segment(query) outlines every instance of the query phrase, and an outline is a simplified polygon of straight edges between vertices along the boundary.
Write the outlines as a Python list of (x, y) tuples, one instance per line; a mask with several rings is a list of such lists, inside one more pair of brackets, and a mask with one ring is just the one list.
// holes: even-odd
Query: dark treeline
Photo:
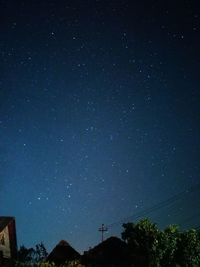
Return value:
[[(184, 267), (200, 267), (200, 234), (199, 230), (192, 229), (185, 231), (181, 231), (177, 225), (171, 225), (162, 230), (159, 229), (156, 224), (147, 219), (143, 219), (137, 223), (129, 223), (123, 224), (123, 231), (121, 235), (121, 240), (118, 238), (109, 238), (94, 248), (86, 252), (78, 259), (67, 261), (63, 258), (62, 267), (76, 267), (80, 266), (89, 267), (140, 267), (165, 267), (169, 266)], [(26, 249), (23, 245), (18, 252), (18, 261), (15, 266), (19, 267), (23, 266), (26, 267), (31, 266), (50, 267), (55, 266), (53, 260), (48, 262), (47, 252), (43, 243), (42, 243), (33, 248)]]

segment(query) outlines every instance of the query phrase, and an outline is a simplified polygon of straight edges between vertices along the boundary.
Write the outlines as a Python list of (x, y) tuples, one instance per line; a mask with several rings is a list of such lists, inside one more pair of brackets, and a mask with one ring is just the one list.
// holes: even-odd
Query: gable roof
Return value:
[(59, 265), (64, 263), (67, 261), (78, 259), (80, 258), (80, 254), (73, 248), (71, 247), (69, 243), (64, 240), (61, 240), (47, 257), (47, 261), (52, 262), (53, 262), (57, 265)]
[(128, 247), (126, 243), (119, 238), (117, 237), (112, 236), (99, 244), (85, 253), (83, 257), (83, 261), (87, 264), (91, 264), (91, 266), (119, 266), (124, 266), (122, 267), (130, 266), (130, 259), (128, 251)]
[(122, 249), (127, 248), (127, 244), (119, 238), (114, 236), (112, 236), (110, 237), (96, 246), (89, 251), (93, 253), (98, 253), (100, 251), (106, 251), (116, 249)]
[(0, 232), (4, 230), (4, 229), (10, 222), (14, 220), (14, 217), (10, 217), (0, 216)]

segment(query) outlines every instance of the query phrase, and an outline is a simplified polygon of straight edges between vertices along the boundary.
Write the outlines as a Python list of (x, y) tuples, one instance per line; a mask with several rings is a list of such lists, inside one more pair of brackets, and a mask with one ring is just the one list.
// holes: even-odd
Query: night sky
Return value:
[(82, 0), (78, 1), (34, 0), (25, 1), (1, 0), (0, 5), (0, 215), (16, 216), (18, 245), (33, 246), (43, 240), (49, 251), (62, 239), (67, 240), (76, 250), (82, 251), (97, 244), (100, 240), (98, 229), (102, 224), (111, 225), (105, 237), (112, 235), (120, 235), (122, 229), (119, 221), (130, 216), (129, 221), (135, 221), (134, 216), (143, 211), (146, 217), (145, 210), (181, 192), (186, 192), (169, 205), (147, 215), (161, 227), (171, 223), (178, 223), (183, 228), (200, 226), (200, 194), (199, 190), (200, 174), (200, 50), (200, 9), (197, 1), (126, 1)]

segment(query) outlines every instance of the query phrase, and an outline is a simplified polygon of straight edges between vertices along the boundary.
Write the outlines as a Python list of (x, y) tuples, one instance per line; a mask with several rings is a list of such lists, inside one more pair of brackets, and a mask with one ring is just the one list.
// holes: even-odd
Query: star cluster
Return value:
[[(100, 238), (98, 228), (102, 223), (111, 224), (145, 209), (199, 183), (200, 135), (200, 101), (199, 80), (200, 10), (196, 1), (178, 1), (172, 4), (159, 1), (53, 1), (8, 1), (1, 1), (0, 86), (0, 201), (2, 215), (14, 215), (17, 221), (18, 243), (29, 246), (42, 241), (51, 249), (60, 239), (66, 239), (76, 248), (81, 251), (99, 242)], [(153, 214), (152, 218), (161, 225), (168, 223), (179, 223), (184, 227), (199, 225), (199, 217), (195, 215), (199, 209), (199, 195), (190, 192), (176, 202), (167, 210)], [(110, 228), (108, 234), (120, 234), (121, 229), (119, 224), (116, 228)], [(193, 221), (184, 223), (192, 215)]]

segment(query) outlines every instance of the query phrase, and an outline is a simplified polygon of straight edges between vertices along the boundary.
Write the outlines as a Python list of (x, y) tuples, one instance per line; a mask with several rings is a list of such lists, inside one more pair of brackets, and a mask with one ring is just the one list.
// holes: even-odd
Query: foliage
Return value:
[[(35, 245), (35, 248), (26, 248), (25, 246), (21, 246), (18, 252), (18, 261), (15, 263), (15, 267), (55, 267), (55, 264), (53, 263), (45, 262), (45, 260), (47, 256), (48, 255), (45, 247), (43, 243), (42, 243)], [(82, 266), (78, 260), (75, 260), (67, 262), (61, 266), (59, 267), (82, 267)]]
[(18, 261), (23, 263), (27, 263), (32, 261), (34, 252), (34, 249), (32, 248), (26, 248), (25, 246), (21, 246), (18, 252)]
[(81, 265), (79, 260), (74, 260), (72, 261), (66, 262), (65, 264), (60, 267), (82, 267), (82, 265)]
[(36, 262), (39, 262), (46, 258), (48, 254), (46, 249), (43, 243), (41, 241), (41, 243), (36, 245), (34, 253), (34, 257)]
[[(23, 263), (17, 262), (15, 266), (16, 267), (55, 267), (55, 264), (53, 263), (44, 262), (38, 263), (33, 263), (35, 264), (29, 263)], [(80, 261), (75, 260), (73, 261), (67, 262), (63, 265), (59, 267), (82, 267), (82, 264), (81, 266)]]
[(156, 225), (156, 224), (151, 223), (148, 219), (143, 219), (145, 220), (141, 220), (138, 224), (128, 223), (123, 225), (123, 226), (125, 230), (122, 234), (122, 239), (124, 239), (128, 244), (133, 258), (136, 258), (136, 256), (142, 258), (142, 261), (144, 265), (155, 266), (159, 266), (158, 263), (158, 259), (159, 257), (157, 255), (159, 251), (158, 249), (160, 236), (160, 233)]
[(44, 262), (32, 264), (33, 263), (25, 263), (17, 262), (15, 266), (16, 267), (55, 267), (55, 264), (53, 263)]
[(178, 244), (176, 255), (177, 264), (178, 263), (180, 267), (181, 266), (185, 267), (190, 266), (196, 267), (200, 266), (200, 239), (199, 234), (196, 230), (192, 229), (188, 231), (186, 231), (180, 234), (180, 238)]
[[(200, 266), (200, 231), (192, 229), (187, 231), (180, 231), (177, 225), (171, 225), (163, 230), (159, 229), (156, 224), (147, 219), (144, 219), (136, 224), (132, 223), (123, 224), (124, 230), (122, 233), (122, 239), (128, 244), (129, 254), (135, 266), (164, 267), (172, 266), (181, 267), (196, 267)], [(44, 261), (47, 256), (47, 252), (42, 242), (33, 248), (20, 247), (18, 254), (18, 261), (15, 266), (18, 267), (55, 267), (55, 263), (48, 263)], [(59, 267), (82, 267), (80, 261), (74, 260), (66, 263)]]
[(159, 248), (157, 249), (161, 250), (159, 262), (160, 262), (160, 266), (175, 266), (175, 254), (177, 249), (177, 245), (179, 241), (180, 237), (180, 234), (178, 226), (174, 225), (169, 225), (164, 231), (160, 231), (160, 237)]
[(42, 243), (35, 245), (35, 248), (26, 248), (25, 246), (21, 246), (18, 252), (18, 262), (16, 266), (20, 266), (20, 267), (24, 264), (27, 264), (23, 266), (25, 266), (28, 264), (31, 266), (35, 265), (34, 264), (42, 262), (47, 256), (48, 255), (45, 247), (43, 243)]
[(122, 239), (124, 239), (128, 245), (132, 259), (135, 263), (135, 266), (153, 266), (157, 267), (162, 266), (162, 267), (173, 266), (189, 267), (190, 266), (195, 267), (200, 266), (200, 236), (198, 231), (192, 230), (180, 232), (176, 225), (171, 225), (162, 231), (157, 228), (156, 224), (152, 223), (147, 219), (144, 219), (137, 223), (138, 224), (128, 223), (123, 225), (124, 229), (122, 233)]

